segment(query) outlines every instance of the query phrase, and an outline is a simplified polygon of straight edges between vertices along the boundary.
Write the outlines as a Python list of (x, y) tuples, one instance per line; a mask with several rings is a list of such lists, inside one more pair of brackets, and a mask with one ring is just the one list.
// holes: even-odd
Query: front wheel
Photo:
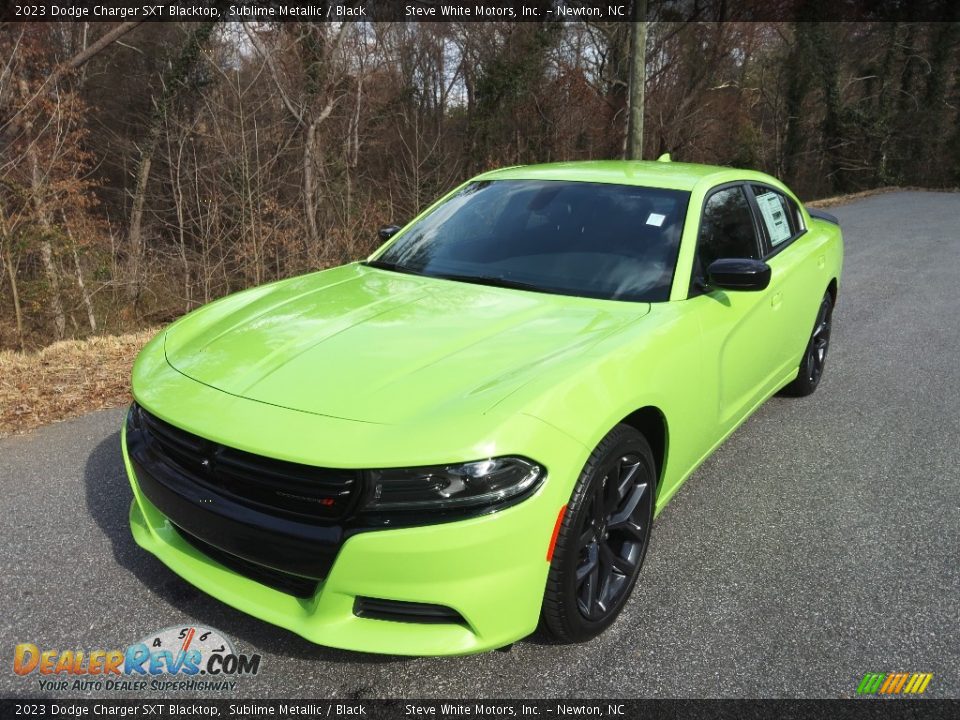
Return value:
[(816, 389), (822, 377), (829, 345), (832, 321), (833, 302), (830, 294), (826, 293), (822, 299), (813, 330), (800, 365), (797, 378), (783, 389), (783, 394), (793, 396), (806, 396), (812, 394)]
[(653, 517), (656, 482), (656, 467), (651, 449), (643, 435), (633, 428), (619, 424), (597, 446), (582, 471), (563, 519), (557, 539), (549, 573), (543, 608), (543, 622), (551, 634), (561, 642), (583, 642), (596, 636), (612, 624), (624, 606), (636, 581), (646, 553)]

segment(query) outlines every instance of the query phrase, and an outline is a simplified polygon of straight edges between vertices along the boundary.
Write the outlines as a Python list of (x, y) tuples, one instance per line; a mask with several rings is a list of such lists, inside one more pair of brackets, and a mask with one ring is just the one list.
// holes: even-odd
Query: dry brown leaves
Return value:
[(883, 187), (837, 196), (812, 201), (804, 203), (807, 207), (823, 208), (827, 208), (841, 205), (872, 196), (891, 192), (904, 191), (931, 192), (959, 192), (960, 188), (927, 188), (911, 186), (885, 186)]
[(130, 401), (129, 389), (131, 365), (140, 349), (159, 330), (152, 328), (129, 334), (59, 342), (35, 352), (0, 351), (0, 437), (25, 432), (48, 423), (73, 417), (95, 410), (119, 406)]

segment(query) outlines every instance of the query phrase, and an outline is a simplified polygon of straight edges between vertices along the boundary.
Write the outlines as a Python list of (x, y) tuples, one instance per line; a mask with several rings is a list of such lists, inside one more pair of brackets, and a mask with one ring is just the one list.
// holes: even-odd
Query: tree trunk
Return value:
[(318, 248), (320, 238), (319, 228), (317, 224), (316, 209), (315, 157), (314, 153), (316, 146), (316, 136), (318, 128), (330, 115), (337, 99), (331, 97), (322, 110), (309, 121), (306, 129), (303, 153), (303, 185), (304, 207), (307, 217), (309, 241), (314, 248)]
[[(52, 246), (48, 238), (44, 237), (40, 244), (40, 256), (50, 287), (50, 310), (54, 320), (55, 334), (55, 340), (61, 340), (65, 337), (66, 319), (60, 294), (59, 281), (53, 255)], [(44, 226), (49, 233), (49, 226)]]
[[(944, 120), (946, 119), (947, 101), (946, 95), (950, 58), (956, 44), (960, 23), (955, 21), (941, 23), (936, 27), (923, 106), (925, 110), (925, 121), (922, 126), (921, 147), (918, 155), (924, 159), (921, 166), (914, 165), (915, 181), (943, 180), (944, 176), (938, 172), (938, 158), (941, 157)], [(953, 2), (952, 16), (956, 17), (958, 10)]]
[(11, 256), (8, 241), (9, 237), (6, 223), (5, 208), (0, 204), (0, 251), (0, 263), (7, 274), (11, 285), (11, 293), (14, 309), (18, 346), (22, 352), (24, 348), (22, 313), (19, 296), (16, 267)]
[[(40, 256), (49, 285), (50, 295), (50, 310), (55, 326), (55, 339), (59, 340), (64, 338), (66, 320), (60, 295), (59, 282), (53, 257), (53, 251), (50, 239), (52, 232), (52, 223), (42, 198), (41, 177), (35, 144), (31, 143), (26, 150), (26, 157), (30, 170), (31, 198), (41, 230), (40, 247)], [(18, 84), (23, 98), (29, 98), (30, 94), (25, 81), (21, 79)], [(30, 120), (23, 124), (24, 133), (32, 138), (33, 124)]]
[(918, 111), (915, 84), (917, 66), (921, 61), (916, 48), (917, 38), (917, 24), (911, 22), (906, 24), (905, 36), (901, 47), (902, 67), (900, 76), (896, 113), (897, 120), (894, 132), (894, 156), (891, 163), (891, 179), (894, 183), (905, 184), (918, 131), (917, 120)]
[(139, 299), (141, 288), (140, 278), (143, 249), (143, 232), (142, 228), (146, 194), (150, 181), (152, 165), (164, 122), (174, 100), (185, 88), (189, 74), (200, 57), (200, 50), (212, 33), (217, 21), (208, 21), (198, 25), (182, 48), (177, 59), (164, 74), (161, 95), (155, 102), (145, 142), (141, 149), (137, 172), (128, 233), (128, 272), (130, 276), (127, 295), (135, 304)]
[(160, 127), (157, 123), (151, 130), (147, 143), (141, 151), (140, 159), (137, 171), (136, 183), (133, 197), (130, 221), (128, 232), (128, 273), (129, 277), (128, 296), (136, 302), (139, 298), (140, 290), (140, 265), (143, 252), (142, 223), (146, 193), (149, 182), (153, 158)]
[(803, 148), (804, 140), (802, 128), (803, 107), (809, 88), (808, 44), (806, 23), (797, 22), (793, 24), (794, 36), (794, 43), (785, 64), (785, 71), (787, 75), (787, 85), (785, 101), (785, 108), (787, 117), (783, 153), (783, 165), (786, 182), (795, 182), (798, 178), (798, 160)]
[(182, 184), (182, 165), (184, 137), (178, 137), (177, 154), (175, 159), (171, 156), (168, 162), (174, 207), (177, 218), (177, 236), (181, 262), (183, 266), (184, 280), (184, 313), (189, 312), (191, 308), (191, 293), (190, 284), (191, 274), (186, 249), (184, 202), (184, 196)]
[(76, 69), (83, 65), (102, 50), (139, 25), (143, 21), (128, 21), (119, 24), (111, 30), (106, 33), (95, 42), (87, 46), (80, 52), (75, 55), (63, 66), (64, 70), (71, 70)]
[(45, 85), (52, 87), (67, 73), (84, 65), (105, 48), (142, 23), (144, 21), (128, 21), (119, 24), (105, 34), (92, 44), (86, 46), (69, 60), (56, 67), (46, 79)]
[[(31, 196), (39, 225), (42, 231), (40, 242), (40, 255), (49, 286), (50, 297), (49, 302), (50, 312), (53, 318), (55, 331), (55, 339), (60, 340), (65, 337), (66, 319), (60, 294), (59, 279), (54, 261), (52, 244), (50, 238), (53, 232), (53, 225), (43, 201), (42, 194), (40, 169), (35, 147), (32, 143), (27, 150), (27, 160), (30, 166), (31, 178)], [(32, 131), (31, 123), (25, 123), (25, 129), (28, 134)]]
[(18, 287), (16, 277), (16, 270), (9, 251), (9, 247), (5, 247), (3, 256), (0, 260), (4, 264), (10, 282), (12, 299), (14, 307), (18, 344), (20, 350), (24, 351), (24, 342), (22, 312), (20, 303)]
[(842, 192), (846, 190), (846, 182), (841, 165), (841, 147), (843, 140), (843, 131), (841, 119), (841, 101), (839, 85), (839, 74), (837, 52), (837, 40), (828, 34), (829, 24), (819, 22), (811, 23), (810, 31), (813, 47), (820, 62), (820, 77), (823, 95), (824, 115), (822, 124), (823, 142), (823, 151), (827, 161), (831, 180), (830, 190)]
[(631, 27), (631, 57), (629, 91), (627, 136), (625, 158), (631, 160), (641, 160), (643, 155), (643, 129), (646, 73), (647, 9), (647, 0), (635, 0), (633, 5), (634, 13), (634, 21)]
[(314, 181), (314, 156), (313, 151), (315, 144), (316, 133), (318, 122), (311, 121), (308, 125), (305, 135), (303, 154), (303, 188), (304, 211), (306, 215), (308, 230), (308, 241), (315, 252), (319, 241), (319, 233), (317, 224)]
[(89, 325), (92, 332), (96, 334), (97, 328), (96, 317), (90, 295), (86, 288), (83, 278), (82, 270), (76, 245), (74, 243), (72, 250), (75, 266), (76, 276), (78, 285), (86, 311)]
[(97, 324), (94, 309), (90, 295), (85, 285), (80, 261), (76, 243), (68, 222), (65, 215), (63, 219), (65, 229), (71, 243), (71, 247), (74, 264), (77, 283), (86, 312), (89, 325), (92, 332), (96, 334), (97, 328)]
[(891, 109), (894, 100), (891, 80), (897, 46), (899, 24), (895, 22), (888, 25), (885, 38), (887, 47), (879, 72), (877, 97), (874, 106), (874, 115), (872, 121), (877, 137), (870, 162), (874, 169), (872, 182), (874, 186), (886, 185), (891, 183), (888, 166), (890, 144), (893, 136)]

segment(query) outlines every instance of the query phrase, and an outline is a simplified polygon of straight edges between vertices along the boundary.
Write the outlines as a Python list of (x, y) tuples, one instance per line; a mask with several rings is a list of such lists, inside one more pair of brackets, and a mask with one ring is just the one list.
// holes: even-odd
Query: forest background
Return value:
[[(0, 349), (32, 349), (63, 339), (132, 331), (166, 322), (208, 301), (243, 288), (361, 258), (376, 247), (378, 226), (405, 222), (440, 194), (477, 172), (504, 165), (623, 157), (627, 149), (632, 23), (479, 23), (475, 22), (209, 23), (0, 23)], [(775, 174), (806, 200), (886, 186), (955, 187), (960, 181), (960, 22), (674, 22), (652, 2), (646, 30), (642, 157), (650, 159), (669, 151), (674, 160), (753, 168)]]

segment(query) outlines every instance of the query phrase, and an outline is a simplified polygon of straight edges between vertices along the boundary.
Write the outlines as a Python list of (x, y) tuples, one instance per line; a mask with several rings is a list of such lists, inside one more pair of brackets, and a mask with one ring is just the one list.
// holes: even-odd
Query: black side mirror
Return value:
[(758, 291), (766, 289), (769, 285), (771, 274), (771, 269), (768, 264), (760, 260), (745, 258), (721, 258), (712, 262), (707, 269), (707, 278), (709, 285), (729, 290), (746, 291)]
[(403, 228), (399, 226), (395, 225), (387, 225), (379, 229), (378, 234), (381, 241), (387, 241)]

